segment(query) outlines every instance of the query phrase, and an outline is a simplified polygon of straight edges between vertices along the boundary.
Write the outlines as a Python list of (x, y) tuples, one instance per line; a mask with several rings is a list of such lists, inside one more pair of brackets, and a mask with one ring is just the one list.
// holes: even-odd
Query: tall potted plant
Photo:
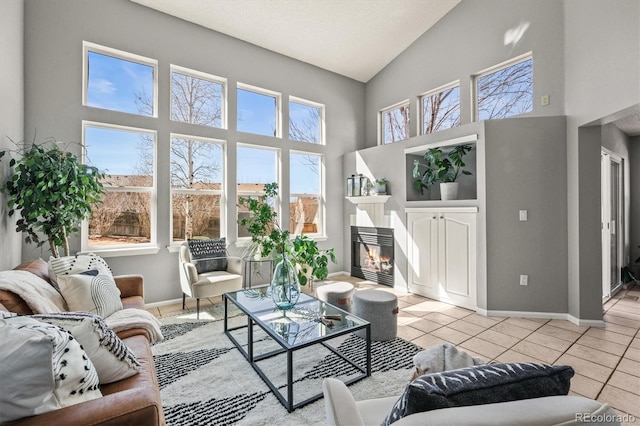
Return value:
[[(74, 154), (60, 148), (60, 142), (52, 140), (39, 145), (34, 143), (18, 158), (10, 158), (9, 165), (12, 170), (2, 188), (7, 194), (8, 215), (12, 216), (18, 211), (22, 217), (16, 221), (16, 231), (26, 233), (25, 242), (34, 243), (40, 248), (47, 240), (53, 257), (60, 257), (59, 247), (63, 248), (65, 257), (70, 255), (68, 237), (73, 234), (79, 232), (80, 223), (90, 215), (92, 206), (101, 202), (104, 192), (102, 181), (106, 175), (96, 168), (82, 163)], [(8, 151), (0, 151), (0, 159), (4, 157)], [(46, 240), (41, 240), (41, 234), (46, 235)]]
[(462, 159), (473, 149), (471, 145), (457, 145), (446, 152), (441, 148), (431, 148), (423, 155), (424, 163), (419, 160), (415, 160), (413, 169), (414, 185), (421, 193), (436, 183), (440, 183), (441, 195), (442, 200), (457, 199), (458, 185), (456, 181), (460, 175), (471, 175), (472, 173), (467, 170), (463, 169), (466, 165)]
[(316, 241), (304, 235), (297, 235), (293, 242), (292, 258), (297, 268), (299, 281), (301, 285), (312, 284), (314, 279), (323, 280), (327, 277), (329, 272), (328, 267), (329, 261), (336, 263), (335, 252), (333, 248), (325, 250), (320, 250), (317, 245)]

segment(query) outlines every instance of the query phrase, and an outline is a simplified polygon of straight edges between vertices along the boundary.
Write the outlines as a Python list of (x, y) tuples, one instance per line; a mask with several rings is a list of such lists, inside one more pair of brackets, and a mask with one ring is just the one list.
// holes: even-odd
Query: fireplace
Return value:
[(392, 286), (394, 285), (394, 244), (393, 229), (387, 228), (363, 227), (351, 226), (351, 240), (352, 244), (351, 255), (351, 275), (381, 284)]

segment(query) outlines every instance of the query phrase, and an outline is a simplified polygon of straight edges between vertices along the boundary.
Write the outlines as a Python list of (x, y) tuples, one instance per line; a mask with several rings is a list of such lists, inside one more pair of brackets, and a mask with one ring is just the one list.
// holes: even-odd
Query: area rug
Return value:
[[(193, 313), (161, 319), (165, 340), (152, 347), (157, 370), (165, 416), (168, 425), (322, 425), (326, 424), (323, 398), (289, 413), (278, 400), (223, 331), (223, 305), (217, 305), (201, 313), (199, 321)], [(399, 395), (412, 375), (413, 357), (421, 348), (397, 337), (394, 341), (372, 342), (372, 376), (348, 386), (357, 400)], [(356, 374), (357, 370), (337, 357), (321, 345), (314, 345), (294, 353), (294, 401), (297, 402), (322, 391), (321, 384), (324, 377), (338, 377), (344, 380)], [(286, 396), (286, 356), (283, 354), (260, 362), (260, 366), (270, 379)], [(330, 344), (360, 362), (364, 362), (364, 340), (353, 334), (331, 340)], [(258, 333), (255, 326), (256, 353), (268, 350), (275, 343), (265, 334)], [(230, 325), (246, 324), (246, 317), (238, 311), (230, 312)], [(233, 335), (240, 340), (247, 333), (240, 331)]]

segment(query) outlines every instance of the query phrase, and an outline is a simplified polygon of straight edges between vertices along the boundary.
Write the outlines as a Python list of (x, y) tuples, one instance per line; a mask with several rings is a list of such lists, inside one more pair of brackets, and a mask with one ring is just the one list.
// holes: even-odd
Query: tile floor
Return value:
[[(606, 328), (581, 327), (565, 320), (531, 319), (512, 317), (484, 317), (472, 311), (412, 294), (399, 293), (392, 289), (348, 276), (335, 276), (331, 279), (352, 282), (358, 288), (377, 287), (397, 293), (399, 300), (398, 336), (424, 348), (447, 342), (454, 344), (460, 349), (486, 361), (508, 362), (527, 361), (571, 365), (576, 373), (571, 382), (570, 394), (581, 395), (608, 403), (629, 420), (622, 424), (640, 424), (640, 286), (636, 285), (620, 292), (604, 304)], [(181, 310), (181, 304), (172, 304), (148, 309), (158, 317), (172, 315)], [(213, 303), (221, 303), (219, 298), (201, 301), (201, 308)], [(195, 310), (195, 300), (188, 302), (188, 309)]]

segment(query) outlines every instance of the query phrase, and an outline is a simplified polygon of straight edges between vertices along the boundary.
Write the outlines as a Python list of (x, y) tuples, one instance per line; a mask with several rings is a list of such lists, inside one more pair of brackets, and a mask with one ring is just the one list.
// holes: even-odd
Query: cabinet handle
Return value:
[(440, 219), (444, 219), (444, 215), (442, 215), (441, 214)]
[(437, 219), (437, 216), (433, 216), (433, 219)]

